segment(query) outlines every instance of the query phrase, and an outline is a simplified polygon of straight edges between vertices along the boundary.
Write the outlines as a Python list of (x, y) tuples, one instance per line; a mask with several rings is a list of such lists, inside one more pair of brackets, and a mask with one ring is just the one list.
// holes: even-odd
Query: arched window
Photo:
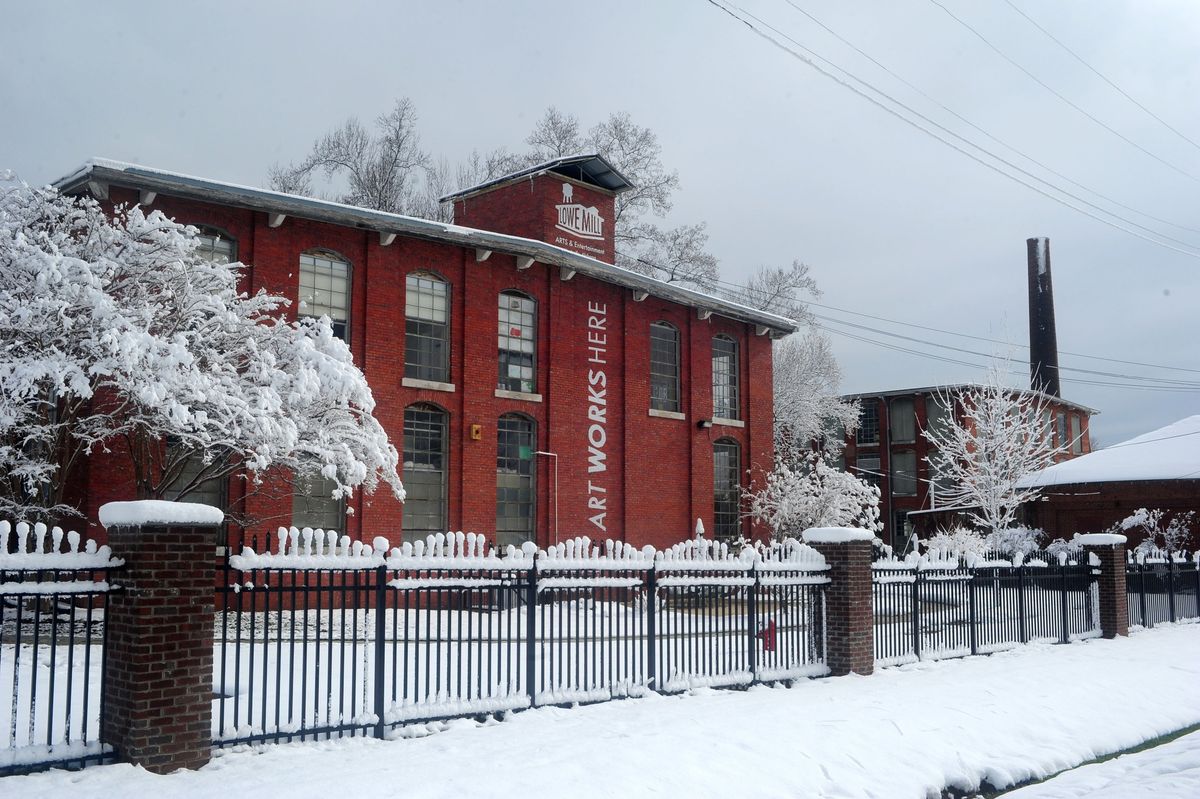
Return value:
[(722, 335), (715, 337), (712, 342), (713, 417), (740, 420), (738, 343), (730, 337)]
[(449, 382), (449, 335), (450, 285), (445, 281), (430, 272), (413, 272), (406, 277), (406, 297), (405, 310), (406, 318), (405, 377), (440, 382)]
[(201, 227), (197, 237), (198, 246), (195, 253), (205, 260), (215, 263), (226, 264), (236, 261), (236, 242), (222, 231), (213, 228)]
[(348, 318), (350, 303), (350, 264), (333, 253), (325, 252), (311, 252), (300, 255), (299, 299), (303, 305), (299, 310), (299, 315), (313, 317), (328, 316), (332, 323), (334, 334), (344, 340), (348, 340)]
[(536, 392), (536, 303), (531, 297), (515, 291), (500, 292), (498, 299), (498, 389), (528, 393)]
[(650, 325), (650, 407), (656, 410), (676, 412), (680, 410), (679, 331), (671, 324), (658, 320)]
[(403, 480), (407, 495), (403, 508), (402, 529), (406, 540), (419, 540), (430, 534), (446, 531), (446, 489), (447, 413), (434, 405), (418, 404), (406, 408), (404, 414), (403, 463)]
[(499, 418), (497, 429), (497, 470), (496, 537), (498, 546), (515, 545), (534, 540), (535, 504), (534, 477), (535, 426), (533, 420), (519, 414), (506, 414)]
[(730, 541), (736, 539), (741, 533), (740, 504), (741, 448), (737, 441), (730, 439), (720, 439), (713, 443), (714, 486), (714, 537), (718, 540)]

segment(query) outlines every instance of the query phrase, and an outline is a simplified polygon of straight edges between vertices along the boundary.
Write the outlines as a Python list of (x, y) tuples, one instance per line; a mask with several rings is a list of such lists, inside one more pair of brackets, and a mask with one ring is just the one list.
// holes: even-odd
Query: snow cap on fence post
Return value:
[(1076, 541), (1084, 547), (1089, 562), (1098, 561), (1100, 572), (1097, 582), (1100, 627), (1103, 638), (1111, 638), (1128, 635), (1128, 614), (1126, 586), (1127, 557), (1126, 552), (1126, 535), (1111, 533), (1091, 533), (1077, 536)]
[(829, 567), (828, 575), (830, 580), (825, 593), (825, 656), (831, 675), (838, 676), (854, 673), (870, 675), (874, 667), (874, 642), (871, 569), (873, 533), (864, 529), (827, 527), (804, 530), (803, 540), (824, 557)]
[(220, 510), (201, 504), (154, 501), (108, 503), (100, 508), (100, 519), (107, 529), (110, 547), (125, 560), (125, 568), (115, 577), (122, 589), (108, 595), (106, 611), (107, 645), (104, 666), (105, 713), (101, 727), (101, 740), (111, 745), (119, 758), (163, 775), (181, 768), (199, 768), (210, 760), (212, 743), (212, 697), (215, 561), (218, 530), (225, 516)]

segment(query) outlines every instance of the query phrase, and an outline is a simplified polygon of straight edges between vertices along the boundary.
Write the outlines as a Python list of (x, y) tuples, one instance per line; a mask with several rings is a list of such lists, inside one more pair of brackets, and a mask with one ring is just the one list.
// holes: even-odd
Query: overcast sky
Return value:
[[(761, 265), (810, 264), (828, 307), (1012, 343), (1011, 347), (815, 308), (822, 315), (887, 331), (883, 334), (823, 321), (828, 327), (919, 352), (905, 353), (831, 332), (848, 393), (980, 379), (987, 357), (932, 347), (931, 341), (981, 353), (1012, 353), (1016, 369), (1027, 369), (1026, 237), (1050, 237), (1060, 351), (1193, 371), (1177, 371), (1061, 355), (1062, 365), (1133, 377), (1136, 389), (1099, 385), (1127, 379), (1063, 371), (1063, 396), (1099, 410), (1092, 433), (1105, 446), (1200, 411), (1200, 276), (1200, 3), (1190, 0), (938, 1), (1053, 90), (1041, 86), (929, 0), (738, 0), (762, 29), (794, 50), (803, 45), (923, 114), (1054, 184), (1121, 216), (1110, 220), (1188, 252), (1172, 251), (1091, 219), (980, 165), (814, 70), (705, 0), (573, 2), (229, 3), (210, 1), (189, 8), (172, 3), (9, 3), (0, 8), (0, 164), (30, 183), (49, 183), (93, 155), (262, 186), (270, 163), (300, 159), (316, 137), (352, 114), (369, 121), (406, 95), (416, 103), (424, 148), (454, 162), (475, 149), (520, 148), (531, 126), (551, 103), (591, 124), (620, 109), (658, 133), (665, 163), (681, 175), (670, 223), (706, 222), (724, 280), (737, 284)], [(1014, 10), (1021, 10), (1179, 134), (1125, 98)], [(927, 100), (797, 11), (799, 7), (927, 95)], [(942, 105), (1087, 190), (1032, 164), (950, 115)], [(1164, 391), (1144, 378), (1179, 381), (1184, 390)]]

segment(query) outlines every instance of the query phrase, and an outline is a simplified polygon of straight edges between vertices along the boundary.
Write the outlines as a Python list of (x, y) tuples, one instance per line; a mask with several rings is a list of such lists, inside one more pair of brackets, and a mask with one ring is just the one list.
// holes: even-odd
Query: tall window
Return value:
[(856, 434), (856, 444), (861, 445), (874, 445), (879, 443), (879, 419), (877, 402), (872, 399), (864, 399), (860, 411), (859, 424)]
[(734, 440), (722, 439), (713, 443), (714, 485), (714, 537), (718, 540), (730, 541), (739, 537), (741, 530), (739, 506), (740, 500), (740, 445)]
[(927, 396), (925, 401), (926, 405), (926, 430), (931, 430), (942, 435), (948, 430), (950, 422), (950, 411), (939, 396)]
[(916, 452), (893, 452), (891, 456), (891, 486), (893, 494), (899, 496), (912, 496), (917, 495)]
[(449, 284), (434, 275), (424, 272), (409, 273), (406, 282), (406, 332), (405, 377), (449, 383)]
[(890, 435), (892, 443), (910, 443), (915, 441), (916, 432), (914, 403), (912, 398), (897, 398), (892, 400), (890, 407), (889, 422)]
[(422, 404), (406, 407), (404, 415), (403, 478), (407, 496), (403, 509), (403, 530), (406, 540), (419, 540), (430, 534), (446, 531), (446, 477), (445, 473), (447, 414), (435, 406)]
[(214, 231), (199, 233), (196, 238), (198, 243), (196, 254), (200, 257), (213, 263), (226, 264), (235, 261), (235, 245), (231, 238), (222, 236)]
[(713, 416), (719, 418), (740, 419), (740, 412), (738, 373), (738, 343), (727, 336), (717, 336), (712, 341)]
[(1071, 449), (1072, 454), (1083, 454), (1083, 443), (1081, 419), (1078, 415), (1071, 415), (1069, 419), (1070, 423)]
[(679, 332), (675, 327), (665, 322), (653, 322), (650, 327), (650, 408), (663, 411), (680, 412)]
[(292, 518), (292, 525), (298, 528), (310, 527), (316, 529), (344, 531), (345, 506), (343, 500), (332, 496), (337, 484), (317, 474), (300, 480), (293, 495)]
[(1056, 425), (1057, 438), (1056, 445), (1060, 447), (1064, 447), (1068, 445), (1067, 432), (1067, 414), (1062, 411), (1057, 412)]
[(329, 253), (303, 253), (300, 258), (300, 273), (299, 296), (303, 306), (299, 312), (301, 316), (327, 316), (331, 319), (334, 335), (347, 341), (350, 285), (349, 280), (349, 263)]
[(536, 392), (536, 303), (531, 297), (515, 292), (507, 291), (499, 294), (498, 305), (498, 388), (510, 391), (532, 393)]
[(528, 540), (534, 540), (534, 422), (526, 417), (514, 414), (500, 416), (497, 429), (497, 468), (496, 537), (498, 546), (518, 545)]

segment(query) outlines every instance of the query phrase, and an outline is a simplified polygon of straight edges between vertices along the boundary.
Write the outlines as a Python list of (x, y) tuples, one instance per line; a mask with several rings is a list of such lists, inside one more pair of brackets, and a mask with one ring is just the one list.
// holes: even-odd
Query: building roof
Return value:
[(598, 154), (580, 154), (557, 158), (465, 188), (439, 198), (439, 202), (446, 202), (477, 194), (501, 185), (545, 173), (552, 173), (580, 181), (616, 193), (624, 192), (635, 187), (606, 159)]
[[(857, 400), (869, 398), (883, 398), (903, 396), (918, 394), (936, 394), (943, 392), (958, 393), (969, 389), (981, 387), (980, 384), (968, 383), (962, 383), (937, 386), (927, 386), (923, 387), (858, 393), (842, 395), (841, 400)], [(1011, 390), (1028, 394), (1084, 412), (1091, 416), (1098, 415), (1101, 411), (1069, 400), (1029, 389), (1015, 389)]]
[(246, 208), (270, 214), (292, 216), (378, 232), (381, 236), (394, 234), (430, 240), (490, 252), (526, 257), (591, 278), (755, 325), (763, 332), (778, 336), (796, 332), (797, 324), (791, 319), (654, 278), (537, 240), (385, 212), (198, 177), (138, 165), (102, 159), (92, 159), (53, 184), (61, 192), (79, 191), (90, 186), (104, 194), (109, 184), (206, 202)]
[(1075, 484), (1144, 481), (1182, 480), (1187, 479), (1200, 481), (1200, 415), (1195, 415), (1121, 443), (1051, 466), (1020, 481), (1018, 487), (1032, 487)]

